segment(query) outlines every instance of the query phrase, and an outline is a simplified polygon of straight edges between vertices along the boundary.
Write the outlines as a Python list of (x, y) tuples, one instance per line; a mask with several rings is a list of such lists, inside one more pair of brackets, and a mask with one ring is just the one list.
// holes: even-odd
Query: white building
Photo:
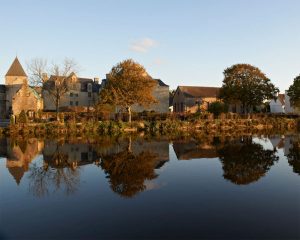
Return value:
[(273, 113), (285, 113), (285, 94), (278, 94), (277, 98), (276, 100), (272, 99), (270, 102), (270, 112)]
[(292, 107), (292, 106), (290, 102), (290, 98), (287, 93), (287, 91), (285, 91), (285, 113), (290, 114), (300, 114), (300, 109), (298, 108), (296, 108)]

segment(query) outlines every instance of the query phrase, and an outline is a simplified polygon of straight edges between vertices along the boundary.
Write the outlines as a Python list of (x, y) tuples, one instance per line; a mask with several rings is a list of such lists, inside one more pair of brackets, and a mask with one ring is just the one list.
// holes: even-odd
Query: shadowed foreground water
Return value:
[(261, 137), (219, 138), (200, 140), (185, 138), (174, 140), (136, 137), (108, 138), (86, 141), (77, 139), (66, 141), (43, 140), (33, 139), (22, 140), (2, 139), (0, 145), (0, 239), (127, 239), (154, 238), (212, 239), (300, 239), (300, 136), (261, 136)]

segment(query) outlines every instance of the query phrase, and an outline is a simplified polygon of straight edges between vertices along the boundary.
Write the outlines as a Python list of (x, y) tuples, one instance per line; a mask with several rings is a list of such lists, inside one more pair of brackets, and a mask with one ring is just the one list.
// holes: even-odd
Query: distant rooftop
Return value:
[(218, 97), (220, 90), (220, 88), (218, 87), (211, 87), (193, 86), (178, 86), (179, 89), (183, 92), (186, 97)]

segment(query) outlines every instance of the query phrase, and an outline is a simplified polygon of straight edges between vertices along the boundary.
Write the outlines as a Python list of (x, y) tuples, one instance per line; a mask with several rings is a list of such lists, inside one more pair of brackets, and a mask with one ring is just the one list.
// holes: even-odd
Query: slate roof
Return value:
[(220, 90), (220, 88), (218, 87), (211, 87), (193, 86), (179, 86), (178, 88), (181, 90), (186, 97), (197, 97), (195, 98), (202, 97), (218, 97)]
[(0, 84), (0, 93), (6, 93), (6, 86), (4, 84)]
[(27, 76), (24, 70), (17, 57), (16, 57), (13, 62), (5, 76), (22, 76), (27, 77)]

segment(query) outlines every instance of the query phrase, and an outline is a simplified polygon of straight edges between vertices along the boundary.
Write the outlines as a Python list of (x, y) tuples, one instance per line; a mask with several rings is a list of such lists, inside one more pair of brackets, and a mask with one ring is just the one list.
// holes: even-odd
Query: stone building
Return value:
[(27, 82), (24, 82), (22, 86), (15, 94), (12, 99), (12, 111), (14, 115), (18, 115), (23, 109), (31, 118), (38, 111), (43, 109), (43, 100), (42, 98), (35, 89), (29, 86), (28, 86)]
[(200, 111), (204, 111), (208, 108), (210, 103), (217, 101), (218, 101), (218, 97), (220, 89), (220, 88), (216, 87), (184, 86), (178, 86), (175, 92), (173, 99), (173, 111), (176, 113), (194, 113), (200, 110)]
[[(60, 109), (64, 110), (77, 109), (86, 110), (94, 106), (94, 105), (98, 100), (99, 92), (101, 85), (98, 78), (91, 79), (89, 78), (84, 78), (78, 77), (75, 73), (71, 73), (65, 80), (67, 85), (68, 90), (63, 96), (60, 101)], [(42, 93), (44, 101), (44, 111), (56, 111), (55, 100), (47, 90), (43, 90)], [(47, 85), (48, 83), (50, 88), (55, 86), (55, 82), (58, 78), (62, 78), (62, 76), (54, 76), (52, 75), (46, 82)]]
[(24, 70), (17, 57), (16, 57), (13, 62), (5, 76), (5, 85), (0, 85), (0, 111), (2, 119), (8, 118), (10, 114), (18, 115), (23, 109), (26, 113), (31, 112), (35, 112), (43, 108), (43, 101), (40, 95), (36, 92), (34, 88), (30, 87), (28, 84), (28, 78)]

